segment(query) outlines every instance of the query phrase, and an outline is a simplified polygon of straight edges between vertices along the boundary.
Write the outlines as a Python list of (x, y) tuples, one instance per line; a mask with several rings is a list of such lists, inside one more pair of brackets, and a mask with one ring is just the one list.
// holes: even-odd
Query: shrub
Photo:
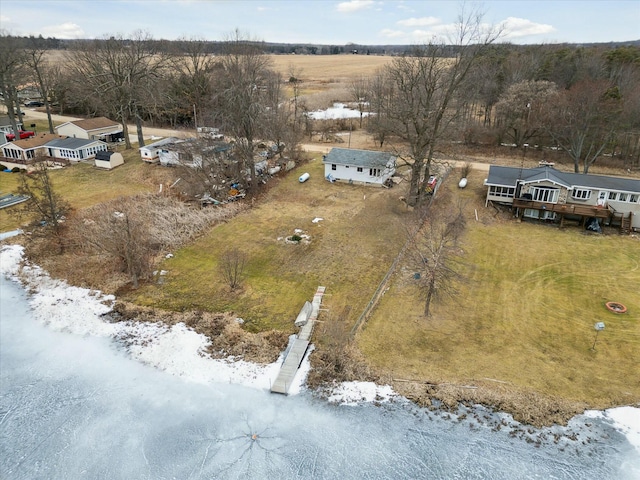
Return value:
[(302, 239), (302, 237), (296, 234), (295, 234), (288, 238), (290, 239), (288, 240), (299, 243)]
[(22, 169), (18, 167), (13, 167), (11, 170), (12, 173), (20, 173)]

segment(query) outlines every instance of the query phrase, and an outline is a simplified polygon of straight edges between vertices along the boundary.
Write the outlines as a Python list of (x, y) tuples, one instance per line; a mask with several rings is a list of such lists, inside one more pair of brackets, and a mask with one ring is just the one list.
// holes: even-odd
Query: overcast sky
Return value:
[[(421, 44), (440, 35), (459, 15), (461, 3), (457, 1), (403, 0), (354, 0), (338, 1), (316, 0), (171, 0), (104, 1), (95, 0), (0, 0), (0, 24), (2, 29), (14, 35), (40, 35), (61, 38), (98, 38), (110, 35), (127, 35), (141, 29), (158, 39), (199, 38), (210, 40), (223, 40), (236, 28), (252, 38), (269, 42), (331, 44)], [(640, 40), (640, 0), (540, 0), (534, 1), (494, 0), (481, 2), (487, 24), (505, 24), (508, 33), (503, 39), (515, 43), (579, 43)], [(467, 8), (477, 4), (467, 3)]]

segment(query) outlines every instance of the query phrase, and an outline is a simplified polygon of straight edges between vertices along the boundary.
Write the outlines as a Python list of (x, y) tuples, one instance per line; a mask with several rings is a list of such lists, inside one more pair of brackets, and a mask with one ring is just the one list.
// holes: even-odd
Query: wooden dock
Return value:
[[(319, 286), (314, 296), (306, 322), (302, 325), (298, 334), (294, 340), (284, 360), (278, 375), (271, 387), (271, 393), (287, 394), (294, 378), (303, 360), (309, 345), (315, 321), (317, 319), (319, 310), (326, 287)], [(304, 306), (298, 318), (300, 320), (301, 316), (307, 316)]]

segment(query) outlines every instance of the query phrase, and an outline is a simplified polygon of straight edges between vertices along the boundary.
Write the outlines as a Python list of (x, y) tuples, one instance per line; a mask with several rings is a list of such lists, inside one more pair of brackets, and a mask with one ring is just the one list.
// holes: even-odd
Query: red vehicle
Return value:
[(434, 192), (437, 185), (438, 181), (437, 177), (435, 175), (431, 175), (429, 178), (427, 183), (428, 187), (427, 191), (428, 193), (432, 193)]
[[(19, 130), (19, 138), (22, 139), (26, 139), (35, 136), (35, 132), (31, 131), (27, 131)], [(13, 133), (7, 133), (6, 136), (7, 141), (13, 141), (15, 138), (15, 134)]]

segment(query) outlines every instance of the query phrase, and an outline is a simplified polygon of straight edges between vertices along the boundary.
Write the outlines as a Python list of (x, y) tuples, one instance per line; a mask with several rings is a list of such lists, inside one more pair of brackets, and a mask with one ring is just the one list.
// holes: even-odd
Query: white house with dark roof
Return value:
[(105, 117), (96, 117), (87, 119), (77, 120), (66, 122), (54, 128), (59, 135), (76, 138), (94, 140), (100, 140), (110, 142), (117, 141), (122, 138), (123, 133), (123, 129), (120, 123), (109, 119)]
[(65, 159), (72, 161), (80, 161), (94, 158), (96, 153), (107, 150), (108, 146), (105, 142), (98, 140), (91, 140), (80, 138), (67, 137), (54, 139), (45, 144), (49, 156), (56, 158)]
[[(6, 116), (0, 116), (0, 132), (9, 133), (13, 133), (11, 122), (9, 117), (5, 115)], [(22, 124), (20, 121), (16, 120), (16, 122), (18, 130), (22, 130)]]
[(582, 221), (590, 217), (599, 218), (604, 224), (619, 224), (623, 231), (640, 230), (640, 180), (620, 177), (562, 172), (549, 165), (544, 165), (531, 169), (525, 169), (492, 165), (489, 170), (489, 174), (484, 183), (487, 188), (486, 204), (493, 202), (510, 205), (518, 210), (519, 216), (537, 219), (563, 222), (565, 218), (577, 218)]
[(0, 145), (0, 152), (2, 156), (9, 161), (16, 160), (23, 163), (28, 162), (41, 155), (49, 155), (46, 145), (49, 142), (55, 139), (64, 138), (57, 135), (48, 133), (44, 133), (27, 139), (17, 140)]
[(371, 151), (354, 149), (332, 148), (330, 152), (323, 157), (324, 171), (325, 178), (331, 182), (338, 181), (352, 183), (372, 185), (384, 185), (394, 174), (396, 170), (396, 157), (387, 152)]

